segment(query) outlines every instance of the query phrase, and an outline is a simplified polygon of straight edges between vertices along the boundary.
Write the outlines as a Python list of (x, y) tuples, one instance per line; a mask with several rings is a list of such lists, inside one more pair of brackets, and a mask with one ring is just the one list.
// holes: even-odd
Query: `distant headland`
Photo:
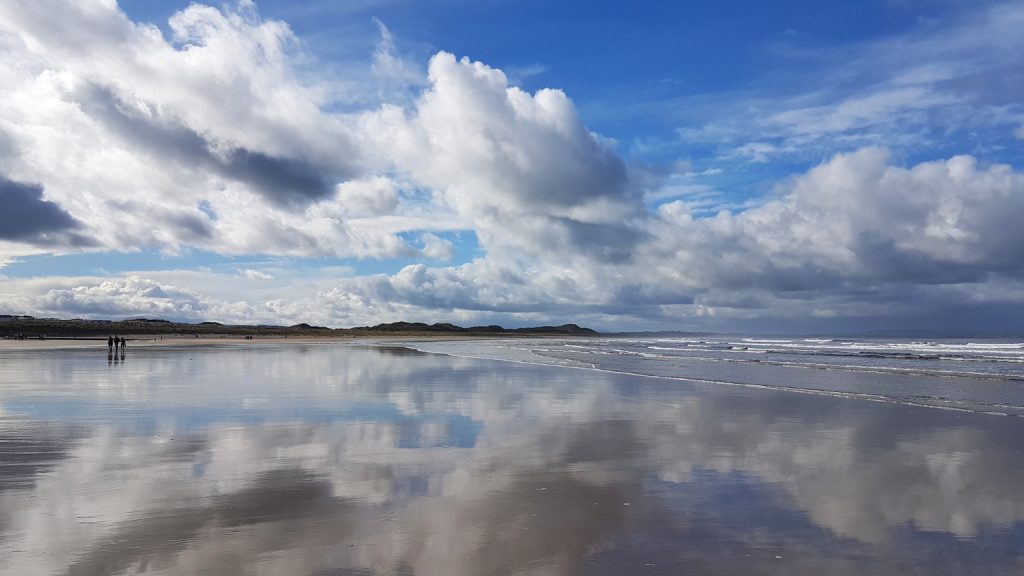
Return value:
[(594, 330), (573, 324), (517, 328), (506, 328), (496, 325), (463, 327), (448, 323), (397, 322), (350, 328), (331, 328), (304, 323), (288, 326), (264, 325), (236, 325), (213, 322), (184, 323), (152, 318), (137, 318), (118, 320), (40, 318), (21, 315), (0, 315), (0, 338), (53, 339), (65, 338), (104, 337), (110, 334), (131, 335), (271, 336), (282, 337), (287, 336), (320, 337), (462, 335), (485, 336), (528, 336), (561, 335), (584, 336), (599, 334)]

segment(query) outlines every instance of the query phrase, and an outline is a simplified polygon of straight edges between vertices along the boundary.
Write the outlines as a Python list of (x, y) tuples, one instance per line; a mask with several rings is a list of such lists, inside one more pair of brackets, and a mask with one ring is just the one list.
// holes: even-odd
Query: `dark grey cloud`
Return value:
[[(708, 284), (716, 289), (729, 290), (743, 289), (770, 290), (776, 292), (800, 292), (830, 288), (836, 288), (842, 284), (843, 279), (839, 273), (811, 263), (803, 263), (788, 265), (781, 265), (764, 258), (756, 259), (756, 253), (742, 255), (731, 261), (727, 258), (720, 258), (712, 251), (702, 256), (703, 264), (707, 269), (694, 274), (707, 279)], [(731, 264), (737, 260), (741, 260), (739, 264)]]
[(171, 221), (178, 226), (180, 230), (186, 231), (189, 235), (190, 239), (200, 239), (207, 240), (213, 237), (213, 231), (209, 220), (192, 214), (175, 214), (170, 217)]
[(83, 246), (93, 244), (90, 240), (75, 232), (81, 224), (59, 205), (43, 198), (43, 188), (39, 185), (19, 183), (0, 176), (0, 240), (4, 240), (44, 245), (62, 245)]
[(328, 181), (328, 177), (318, 172), (314, 166), (302, 160), (275, 157), (242, 148), (236, 148), (229, 153), (226, 159), (220, 161), (224, 175), (247, 184), (260, 192), (270, 200), (279, 203), (292, 203), (314, 200), (328, 196), (333, 190)]
[(333, 193), (331, 182), (336, 176), (328, 169), (301, 158), (279, 157), (238, 146), (230, 147), (224, 151), (200, 134), (176, 119), (157, 114), (147, 116), (131, 108), (109, 87), (91, 85), (76, 94), (83, 111), (102, 123), (109, 130), (152, 155), (177, 162), (188, 169), (207, 169), (220, 176), (243, 184), (278, 206), (297, 206), (326, 197)]
[(853, 244), (857, 255), (864, 264), (868, 275), (878, 280), (898, 281), (916, 284), (936, 284), (974, 282), (981, 280), (995, 267), (993, 262), (983, 262), (984, 265), (955, 263), (937, 260), (929, 255), (900, 249), (892, 239), (881, 237), (876, 234), (863, 233), (858, 236)]

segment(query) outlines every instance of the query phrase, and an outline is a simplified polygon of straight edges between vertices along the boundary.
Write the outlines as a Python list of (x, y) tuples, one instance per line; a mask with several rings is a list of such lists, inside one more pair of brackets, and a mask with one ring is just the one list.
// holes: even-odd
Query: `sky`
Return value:
[(8, 0), (0, 4), (0, 313), (67, 318), (160, 318), (182, 321), (360, 326), (400, 320), (517, 326), (573, 322), (603, 330), (687, 330), (824, 333), (869, 332), (1024, 334), (1024, 33), (1024, 2), (942, 0), (649, 2), (642, 8), (616, 1), (410, 0), (185, 2), (130, 0)]

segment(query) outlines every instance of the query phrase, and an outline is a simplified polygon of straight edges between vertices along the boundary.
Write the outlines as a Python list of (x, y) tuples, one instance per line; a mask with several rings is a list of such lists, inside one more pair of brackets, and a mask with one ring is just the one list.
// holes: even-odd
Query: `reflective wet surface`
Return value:
[(330, 345), (254, 345), (241, 347), (137, 348), (108, 361), (105, 349), (0, 352), (0, 574), (447, 574), (1020, 574), (1024, 563), (1024, 419), (886, 403), (417, 353), (404, 349)]

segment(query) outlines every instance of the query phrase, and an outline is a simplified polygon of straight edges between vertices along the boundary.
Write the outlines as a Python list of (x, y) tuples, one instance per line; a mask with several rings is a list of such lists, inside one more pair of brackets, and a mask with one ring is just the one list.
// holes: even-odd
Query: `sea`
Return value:
[(1024, 415), (1024, 338), (947, 338), (939, 339), (840, 337), (772, 337), (735, 335), (695, 336), (646, 335), (642, 337), (504, 340), (500, 341), (422, 342), (409, 344), (419, 350), (461, 356), (563, 366), (661, 378), (776, 389), (799, 393), (816, 394), (1017, 416)]

